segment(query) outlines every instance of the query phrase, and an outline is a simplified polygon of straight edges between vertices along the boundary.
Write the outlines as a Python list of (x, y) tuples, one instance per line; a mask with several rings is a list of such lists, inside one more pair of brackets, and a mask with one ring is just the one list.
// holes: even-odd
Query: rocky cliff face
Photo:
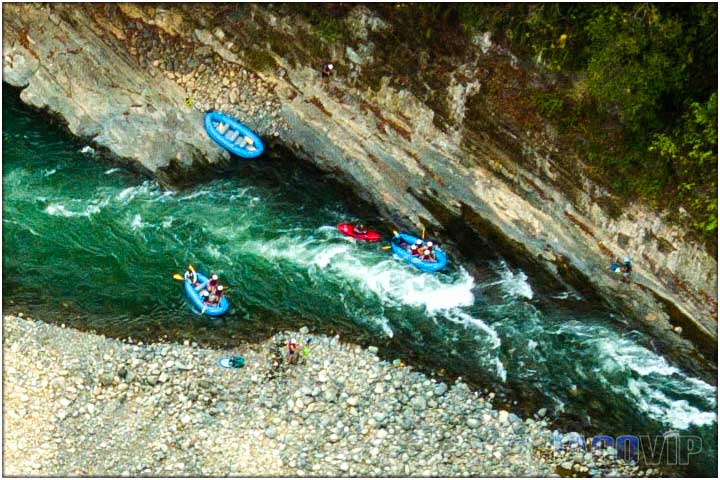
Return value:
[[(356, 39), (354, 45), (333, 45), (336, 76), (324, 83), (306, 41), (309, 27), (294, 19), (282, 18), (268, 6), (247, 5), (233, 16), (211, 16), (213, 6), (63, 5), (9, 4), (5, 6), (3, 81), (22, 88), (22, 101), (61, 115), (72, 132), (168, 181), (181, 179), (195, 168), (222, 161), (221, 151), (204, 135), (201, 112), (211, 109), (225, 110), (259, 131), (273, 145), (284, 145), (304, 159), (339, 175), (400, 225), (426, 227), (449, 236), (462, 227), (517, 258), (540, 267), (562, 281), (597, 294), (611, 306), (643, 323), (654, 335), (685, 350), (691, 343), (712, 347), (717, 341), (717, 256), (641, 203), (618, 207), (618, 201), (584, 175), (582, 161), (556, 141), (552, 129), (536, 122), (523, 107), (523, 88), (539, 79), (511, 54), (493, 45), (489, 35), (478, 35), (466, 61), (449, 74), (450, 83), (440, 86), (444, 121), (439, 121), (437, 104), (419, 98), (386, 75), (374, 87), (362, 82), (380, 46), (370, 41), (370, 33), (394, 28), (359, 5), (347, 19)], [(611, 260), (627, 255), (634, 259), (633, 283), (624, 284), (608, 271)], [(240, 26), (231, 34), (221, 26), (231, 21)], [(680, 337), (671, 328), (682, 326)]]

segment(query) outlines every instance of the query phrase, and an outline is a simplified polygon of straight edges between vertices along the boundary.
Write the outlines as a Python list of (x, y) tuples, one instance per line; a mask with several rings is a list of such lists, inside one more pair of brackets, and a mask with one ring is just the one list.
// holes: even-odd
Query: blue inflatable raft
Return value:
[(260, 137), (249, 128), (228, 115), (217, 112), (210, 112), (205, 115), (205, 128), (209, 136), (222, 147), (236, 155), (245, 158), (255, 158), (262, 154), (264, 149), (264, 145)]
[(443, 251), (436, 247), (433, 248), (435, 255), (436, 261), (425, 261), (416, 256), (411, 255), (408, 249), (420, 238), (412, 235), (399, 233), (393, 237), (391, 243), (392, 249), (395, 254), (408, 263), (425, 272), (436, 272), (444, 268), (447, 264), (447, 256)]
[[(220, 316), (227, 312), (229, 308), (229, 302), (225, 296), (222, 297), (219, 305), (215, 306), (208, 306), (203, 303), (199, 293), (189, 280), (184, 280), (184, 286), (186, 295), (191, 302), (198, 313), (202, 312), (203, 308), (205, 308), (204, 314), (211, 316)], [(200, 284), (204, 284), (208, 280), (205, 276), (198, 272), (197, 277)]]

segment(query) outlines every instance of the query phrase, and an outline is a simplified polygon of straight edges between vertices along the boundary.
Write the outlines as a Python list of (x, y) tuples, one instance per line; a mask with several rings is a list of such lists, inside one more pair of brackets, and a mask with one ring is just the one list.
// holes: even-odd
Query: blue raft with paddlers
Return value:
[(264, 150), (264, 144), (258, 135), (249, 128), (233, 118), (220, 112), (208, 112), (205, 116), (205, 127), (206, 131), (211, 138), (222, 147), (236, 155), (245, 158), (255, 158), (262, 154)]
[(433, 273), (442, 269), (448, 264), (447, 255), (440, 249), (434, 246), (435, 261), (423, 260), (417, 256), (413, 256), (408, 249), (420, 238), (409, 234), (402, 233), (398, 233), (391, 239), (391, 245), (393, 252), (406, 262), (425, 272)]
[[(209, 305), (205, 305), (201, 299), (200, 294), (188, 279), (184, 279), (184, 286), (186, 295), (198, 313), (205, 314), (211, 316), (220, 316), (227, 312), (229, 308), (229, 303), (226, 297), (223, 295), (218, 306)], [(199, 283), (202, 284), (206, 283), (208, 279), (201, 273), (197, 272), (197, 278)]]

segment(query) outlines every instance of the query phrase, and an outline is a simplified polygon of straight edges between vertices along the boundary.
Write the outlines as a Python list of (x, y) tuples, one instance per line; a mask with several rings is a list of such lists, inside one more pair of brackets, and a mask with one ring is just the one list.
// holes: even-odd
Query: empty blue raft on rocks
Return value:
[(233, 118), (222, 113), (216, 112), (208, 112), (205, 116), (205, 127), (206, 131), (211, 138), (222, 147), (236, 155), (245, 158), (255, 158), (262, 154), (264, 148), (264, 144), (258, 135), (249, 128)]

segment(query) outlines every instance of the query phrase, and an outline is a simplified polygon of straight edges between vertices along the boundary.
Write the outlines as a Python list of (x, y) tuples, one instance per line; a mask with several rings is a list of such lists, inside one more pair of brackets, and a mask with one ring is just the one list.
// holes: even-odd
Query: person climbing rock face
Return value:
[(630, 281), (630, 276), (632, 272), (632, 265), (631, 261), (629, 257), (625, 257), (623, 260), (623, 264), (621, 268), (622, 269), (623, 277), (623, 282), (627, 282), (626, 283)]

